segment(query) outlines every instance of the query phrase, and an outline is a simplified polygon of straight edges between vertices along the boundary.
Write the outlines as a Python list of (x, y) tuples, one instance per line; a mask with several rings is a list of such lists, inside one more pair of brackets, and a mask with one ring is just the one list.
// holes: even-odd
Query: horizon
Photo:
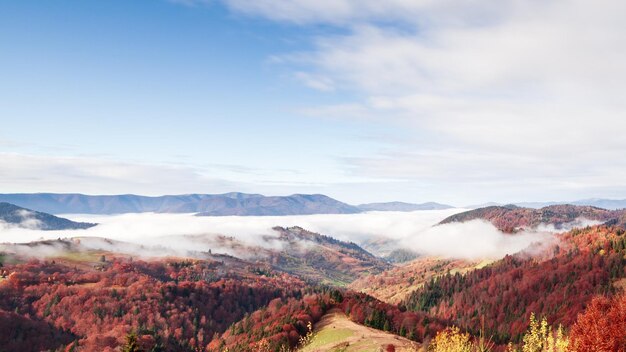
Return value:
[[(600, 198), (596, 197), (579, 199), (559, 200), (544, 200), (522, 201), (497, 202), (491, 201), (473, 204), (467, 204), (445, 203), (434, 200), (428, 200), (413, 202), (409, 202), (394, 200), (382, 200), (363, 203), (355, 203), (349, 202), (320, 193), (313, 193), (309, 194), (303, 193), (279, 194), (271, 194), (251, 193), (232, 191), (223, 193), (196, 193), (166, 194), (150, 195), (133, 193), (115, 194), (94, 194), (71, 192), (66, 193), (48, 192), (32, 192), (0, 193), (0, 195), (39, 195), (43, 194), (64, 195), (74, 195), (92, 197), (109, 197), (132, 196), (152, 198), (188, 196), (222, 196), (230, 194), (240, 194), (264, 197), (279, 197), (286, 198), (296, 196), (323, 196), (348, 205), (357, 207), (362, 205), (377, 204), (385, 204), (398, 203), (411, 205), (436, 204), (450, 207), (454, 209), (465, 209), (478, 208), (492, 206), (499, 206), (516, 205), (524, 207), (533, 207), (533, 204), (543, 207), (547, 204), (552, 205), (564, 205), (573, 204), (579, 202), (593, 202), (597, 201), (620, 202), (626, 202), (626, 199), (612, 198)], [(0, 203), (13, 203), (5, 201), (0, 201)], [(367, 210), (364, 212), (371, 211), (379, 211), (377, 210)], [(424, 210), (413, 210), (419, 212)], [(601, 208), (600, 206), (592, 205)], [(315, 213), (308, 215), (315, 215)]]
[(295, 1), (286, 5), (274, 0), (259, 3), (243, 0), (159, 0), (140, 2), (87, 0), (79, 3), (64, 0), (52, 2), (12, 1), (0, 3), (0, 73), (3, 77), (0, 142), (0, 193), (166, 194), (215, 194), (231, 192), (270, 194), (322, 194), (354, 204), (394, 201), (417, 203), (433, 201), (449, 204), (532, 202), (597, 198), (626, 199), (626, 161), (622, 157), (626, 142), (616, 132), (626, 127), (621, 93), (626, 87), (626, 54), (623, 50), (626, 27), (618, 15), (626, 6), (618, 2), (562, 4), (551, 2), (524, 4), (506, 1), (453, 7), (454, 3), (396, 2), (376, 7), (372, 3)]

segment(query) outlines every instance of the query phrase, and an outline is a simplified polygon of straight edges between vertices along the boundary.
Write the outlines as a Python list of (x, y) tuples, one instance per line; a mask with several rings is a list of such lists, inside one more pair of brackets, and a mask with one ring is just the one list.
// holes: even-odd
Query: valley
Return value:
[[(112, 228), (105, 217), (100, 225), (76, 231), (77, 236), (0, 245), (0, 324), (9, 324), (16, 333), (0, 335), (0, 344), (10, 349), (33, 350), (117, 351), (134, 345), (135, 351), (365, 351), (421, 351), (451, 335), (476, 347), (487, 335), (491, 352), (503, 351), (506, 345), (522, 346), (533, 314), (554, 326), (564, 326), (568, 339), (582, 341), (580, 314), (587, 314), (587, 306), (599, 297), (620, 299), (626, 278), (626, 238), (622, 211), (610, 211), (589, 207), (555, 206), (538, 210), (514, 207), (495, 207), (461, 212), (447, 219), (445, 209), (431, 227), (454, 226), (481, 220), (500, 228), (504, 236), (520, 236), (520, 232), (562, 228), (561, 232), (547, 232), (550, 242), (536, 243), (501, 258), (459, 258), (430, 255), (402, 248), (397, 241), (380, 237), (361, 237), (362, 244), (395, 258), (393, 263), (364, 249), (357, 243), (344, 241), (297, 226), (277, 226), (254, 235), (205, 233), (120, 239), (84, 235), (100, 226)], [(433, 216), (417, 211), (406, 216)], [(195, 218), (176, 216), (176, 221)], [(460, 327), (460, 333), (449, 329), (453, 326)], [(415, 233), (417, 243), (423, 234)], [(588, 225), (590, 220), (603, 224)]]
[(422, 287), (431, 280), (447, 274), (453, 275), (457, 273), (464, 274), (472, 270), (481, 268), (491, 263), (490, 259), (480, 260), (467, 260), (443, 258), (431, 257), (420, 257), (420, 258), (394, 266), (394, 267), (379, 274), (369, 275), (360, 277), (348, 286), (351, 289), (368, 294), (381, 300), (393, 304), (399, 304), (403, 301), (414, 291)]
[(0, 0), (0, 352), (626, 352), (626, 124), (626, 1), (300, 0)]

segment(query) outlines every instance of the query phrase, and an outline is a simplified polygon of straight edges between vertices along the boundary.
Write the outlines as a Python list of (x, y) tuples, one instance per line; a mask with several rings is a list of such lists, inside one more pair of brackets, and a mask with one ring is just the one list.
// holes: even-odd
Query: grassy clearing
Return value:
[(315, 334), (310, 344), (305, 347), (300, 351), (307, 352), (314, 351), (319, 348), (325, 345), (332, 344), (338, 344), (350, 337), (354, 335), (354, 331), (347, 329), (335, 329), (326, 327)]
[(14, 255), (10, 254), (3, 253), (1, 254), (0, 255), (0, 262), (4, 265), (12, 265), (24, 263), (27, 261), (22, 259)]
[(104, 252), (98, 251), (69, 251), (61, 254), (50, 259), (56, 259), (82, 263), (87, 262), (95, 262), (99, 261)]
[(301, 352), (377, 352), (388, 345), (393, 344), (398, 352), (418, 351), (419, 345), (407, 339), (385, 332), (373, 329), (360, 325), (349, 320), (347, 316), (338, 310), (332, 310), (329, 314), (325, 315), (319, 323), (315, 325), (314, 335), (310, 343), (299, 350)]
[(357, 342), (348, 347), (352, 348), (351, 349), (351, 351), (368, 352), (379, 352), (381, 351), (381, 347), (376, 345), (372, 345), (372, 343), (366, 340), (362, 340), (362, 341)]
[(486, 259), (482, 261), (475, 266), (474, 269), (480, 269), (494, 262), (495, 261), (490, 259)]

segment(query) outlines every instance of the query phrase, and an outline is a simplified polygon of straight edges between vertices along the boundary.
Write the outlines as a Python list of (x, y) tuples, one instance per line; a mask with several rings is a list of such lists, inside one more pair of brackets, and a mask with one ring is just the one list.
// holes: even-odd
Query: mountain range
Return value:
[[(352, 214), (370, 211), (400, 211), (405, 212), (427, 210), (438, 210), (455, 208), (451, 205), (429, 202), (419, 204), (402, 202), (381, 202), (352, 205), (321, 194), (295, 194), (287, 196), (268, 196), (235, 192), (221, 194), (196, 194), (153, 196), (144, 196), (131, 194), (119, 195), (99, 195), (40, 193), (26, 193), (0, 194), (0, 202), (6, 202), (22, 207), (53, 214), (114, 214), (152, 212), (159, 213), (197, 213), (201, 216), (229, 216), (233, 215), (246, 216), (271, 216), (321, 214)], [(530, 208), (540, 208), (551, 205), (566, 204), (597, 207), (612, 210), (626, 208), (626, 200), (618, 200), (594, 198), (569, 202), (531, 202), (513, 203), (518, 206)], [(503, 205), (491, 202), (479, 205), (466, 206), (471, 209)]]
[(251, 215), (262, 216), (324, 214), (351, 214), (369, 211), (407, 211), (441, 209), (451, 208), (451, 206), (432, 202), (420, 204), (416, 204), (397, 202), (362, 204), (358, 206), (351, 205), (320, 194), (297, 194), (286, 196), (270, 196), (234, 192), (222, 194), (204, 194), (170, 195), (152, 197), (129, 194), (125, 195), (96, 195), (41, 193), (25, 194), (0, 194), (0, 201), (53, 214), (113, 214), (151, 212), (164, 213), (196, 213), (200, 216), (225, 216), (234, 215), (247, 216)]
[(167, 213), (196, 213), (215, 216), (226, 215), (277, 215), (328, 214), (334, 214), (357, 213), (361, 211), (357, 208), (323, 195), (308, 195), (296, 194), (289, 196), (265, 196), (257, 194), (233, 193), (220, 194), (216, 195), (204, 194), (172, 195), (154, 197), (134, 195), (96, 195), (38, 193), (34, 194), (0, 194), (0, 201), (11, 203), (24, 207), (34, 208), (47, 213), (58, 214), (80, 213), (85, 214), (111, 214), (148, 212)]

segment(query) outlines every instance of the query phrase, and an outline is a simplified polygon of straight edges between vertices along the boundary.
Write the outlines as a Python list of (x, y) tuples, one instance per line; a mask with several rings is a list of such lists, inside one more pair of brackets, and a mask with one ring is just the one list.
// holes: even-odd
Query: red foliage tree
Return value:
[(594, 298), (584, 312), (580, 314), (570, 333), (570, 346), (572, 351), (579, 352), (593, 351), (600, 352), (621, 352), (626, 351), (626, 293), (610, 299), (602, 296)]
[(115, 260), (108, 265), (96, 268), (34, 261), (23, 264), (7, 265), (11, 278), (0, 284), (0, 324), (8, 328), (0, 330), (0, 346), (12, 346), (11, 350), (54, 350), (70, 345), (77, 350), (102, 351), (117, 349), (125, 343), (126, 336), (130, 333), (137, 334), (137, 343), (146, 349), (186, 351), (204, 349), (214, 334), (223, 332), (233, 323), (276, 298), (300, 296), (303, 282), (291, 276), (275, 272), (259, 275), (243, 267), (224, 267), (217, 262), (206, 260), (159, 260), (150, 262)]

